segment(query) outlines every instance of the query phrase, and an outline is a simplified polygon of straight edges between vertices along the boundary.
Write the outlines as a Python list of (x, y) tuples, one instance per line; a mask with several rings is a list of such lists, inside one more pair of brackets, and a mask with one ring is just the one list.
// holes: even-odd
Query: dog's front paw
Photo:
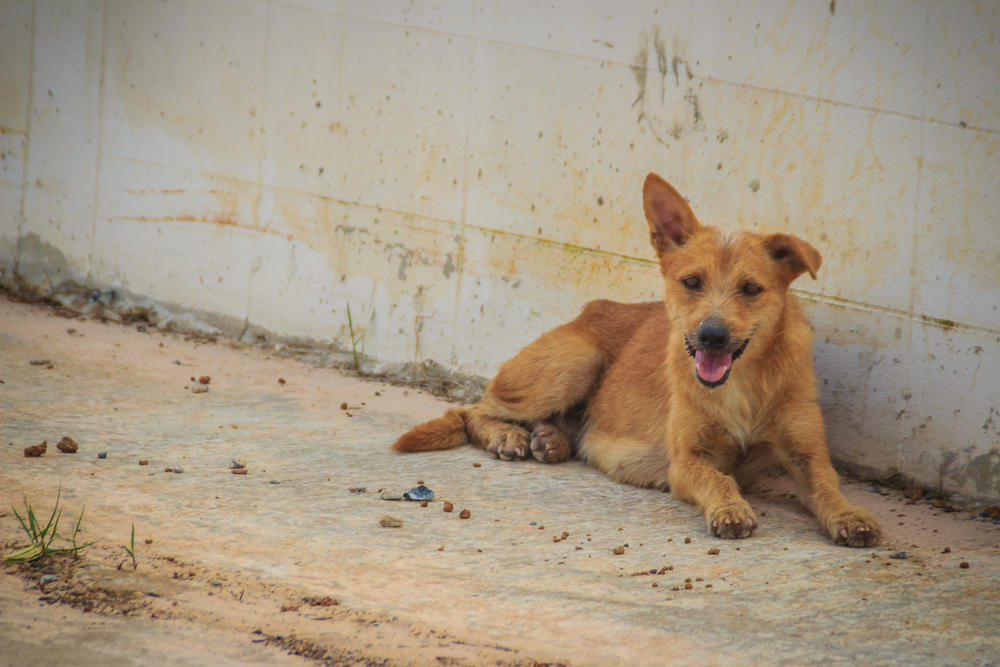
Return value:
[(563, 432), (550, 424), (540, 423), (534, 427), (531, 434), (530, 445), (531, 452), (534, 458), (543, 463), (557, 463), (570, 459), (572, 452), (570, 442)]
[(833, 516), (827, 522), (827, 530), (836, 544), (854, 547), (868, 547), (876, 545), (879, 541), (881, 536), (881, 531), (876, 521), (868, 511), (858, 507), (852, 507), (851, 509)]
[(507, 461), (526, 458), (530, 454), (529, 443), (529, 433), (523, 428), (509, 424), (507, 427), (492, 434), (485, 448), (488, 451), (496, 455), (499, 459)]
[(748, 537), (757, 526), (757, 519), (749, 504), (741, 499), (739, 502), (728, 504), (706, 513), (706, 520), (710, 533), (723, 539), (740, 539)]

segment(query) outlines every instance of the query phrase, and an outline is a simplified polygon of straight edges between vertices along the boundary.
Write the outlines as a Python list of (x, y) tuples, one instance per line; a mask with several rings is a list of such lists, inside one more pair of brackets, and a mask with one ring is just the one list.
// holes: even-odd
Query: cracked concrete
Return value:
[[(21, 537), (10, 506), (22, 506), (21, 492), (44, 514), (60, 488), (67, 517), (84, 509), (85, 538), (99, 540), (76, 565), (52, 569), (57, 583), (40, 584), (41, 569), (6, 566), (0, 580), (0, 655), (4, 664), (146, 664), (155, 658), (172, 664), (318, 662), (358, 664), (665, 664), (742, 663), (996, 664), (1000, 649), (1000, 525), (969, 518), (979, 507), (950, 513), (925, 501), (909, 505), (899, 492), (872, 493), (868, 484), (845, 482), (847, 496), (873, 510), (887, 531), (885, 545), (865, 551), (833, 546), (780, 482), (750, 497), (762, 524), (750, 540), (722, 541), (709, 537), (697, 512), (667, 494), (618, 485), (578, 462), (556, 465), (501, 462), (474, 448), (415, 455), (393, 455), (388, 446), (408, 426), (441, 413), (446, 404), (414, 389), (366, 381), (250, 348), (185, 340), (181, 334), (139, 333), (129, 326), (58, 317), (49, 309), (0, 300), (0, 545), (10, 551)], [(133, 590), (141, 606), (88, 612), (48, 599), (47, 585)], [(408, 489), (420, 481), (437, 493), (428, 505), (380, 500), (379, 488)], [(66, 434), (79, 442), (80, 452), (25, 459), (21, 449), (46, 439), (52, 445)], [(139, 567), (117, 569), (134, 522)], [(190, 377), (210, 375), (209, 392), (194, 394)], [(385, 513), (403, 520), (402, 528), (382, 528), (377, 521)], [(247, 475), (232, 475), (227, 465), (234, 457), (246, 462)], [(340, 604), (321, 609), (302, 600), (332, 597)]]

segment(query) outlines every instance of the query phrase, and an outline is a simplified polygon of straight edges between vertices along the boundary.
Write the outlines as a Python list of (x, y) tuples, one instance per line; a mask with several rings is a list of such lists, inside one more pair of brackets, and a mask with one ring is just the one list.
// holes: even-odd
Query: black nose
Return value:
[(730, 337), (728, 328), (719, 322), (706, 321), (699, 326), (698, 333), (698, 339), (704, 349), (709, 350), (721, 350), (727, 347), (730, 341)]

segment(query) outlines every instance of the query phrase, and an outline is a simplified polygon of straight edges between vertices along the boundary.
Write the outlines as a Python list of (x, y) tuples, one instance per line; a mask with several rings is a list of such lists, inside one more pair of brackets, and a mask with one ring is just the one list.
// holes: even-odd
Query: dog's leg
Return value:
[(845, 498), (840, 489), (839, 478), (830, 461), (825, 439), (822, 417), (817, 404), (810, 403), (784, 410), (781, 421), (785, 438), (777, 447), (777, 453), (783, 464), (795, 480), (800, 498), (809, 510), (815, 514), (826, 531), (837, 544), (855, 547), (869, 547), (878, 543), (881, 533), (878, 523), (868, 511), (852, 504)]
[(571, 409), (592, 391), (604, 368), (605, 358), (592, 336), (576, 321), (551, 330), (523, 349), (514, 357), (502, 365), (497, 375), (489, 384), (482, 400), (466, 411), (466, 425), (471, 441), (505, 460), (523, 459), (531, 455), (543, 462), (565, 461), (572, 454), (571, 439), (565, 430), (552, 423), (553, 419)]
[(677, 420), (671, 420), (669, 451), (670, 455), (669, 479), (671, 494), (680, 499), (695, 505), (704, 512), (707, 528), (711, 534), (728, 539), (747, 538), (757, 526), (757, 518), (750, 505), (741, 495), (738, 484), (733, 477), (722, 472), (722, 468), (730, 468), (734, 462), (720, 459), (720, 455), (724, 455), (731, 450), (718, 445), (729, 438), (720, 429), (704, 427), (699, 430)]

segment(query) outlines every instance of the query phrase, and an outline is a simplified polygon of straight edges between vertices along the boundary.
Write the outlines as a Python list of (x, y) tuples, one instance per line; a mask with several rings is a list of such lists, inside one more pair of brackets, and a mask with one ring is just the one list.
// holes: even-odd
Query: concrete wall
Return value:
[(813, 242), (825, 254), (820, 279), (796, 284), (818, 330), (816, 355), (832, 450), (842, 460), (884, 472), (898, 470), (923, 482), (981, 497), (1000, 497), (1000, 15), (997, 2), (897, 0), (875, 2), (746, 1), (446, 0), (431, 1), (3, 0), (0, 21), (0, 265), (3, 280), (45, 290), (66, 280), (120, 289), (287, 336), (349, 345), (345, 311), (366, 324), (365, 351), (384, 360), (435, 360), (460, 371), (485, 375), (538, 333), (572, 316), (590, 298), (656, 299), (660, 290), (638, 198), (641, 180), (649, 169), (660, 172), (686, 194), (703, 220), (727, 227), (791, 231)]

